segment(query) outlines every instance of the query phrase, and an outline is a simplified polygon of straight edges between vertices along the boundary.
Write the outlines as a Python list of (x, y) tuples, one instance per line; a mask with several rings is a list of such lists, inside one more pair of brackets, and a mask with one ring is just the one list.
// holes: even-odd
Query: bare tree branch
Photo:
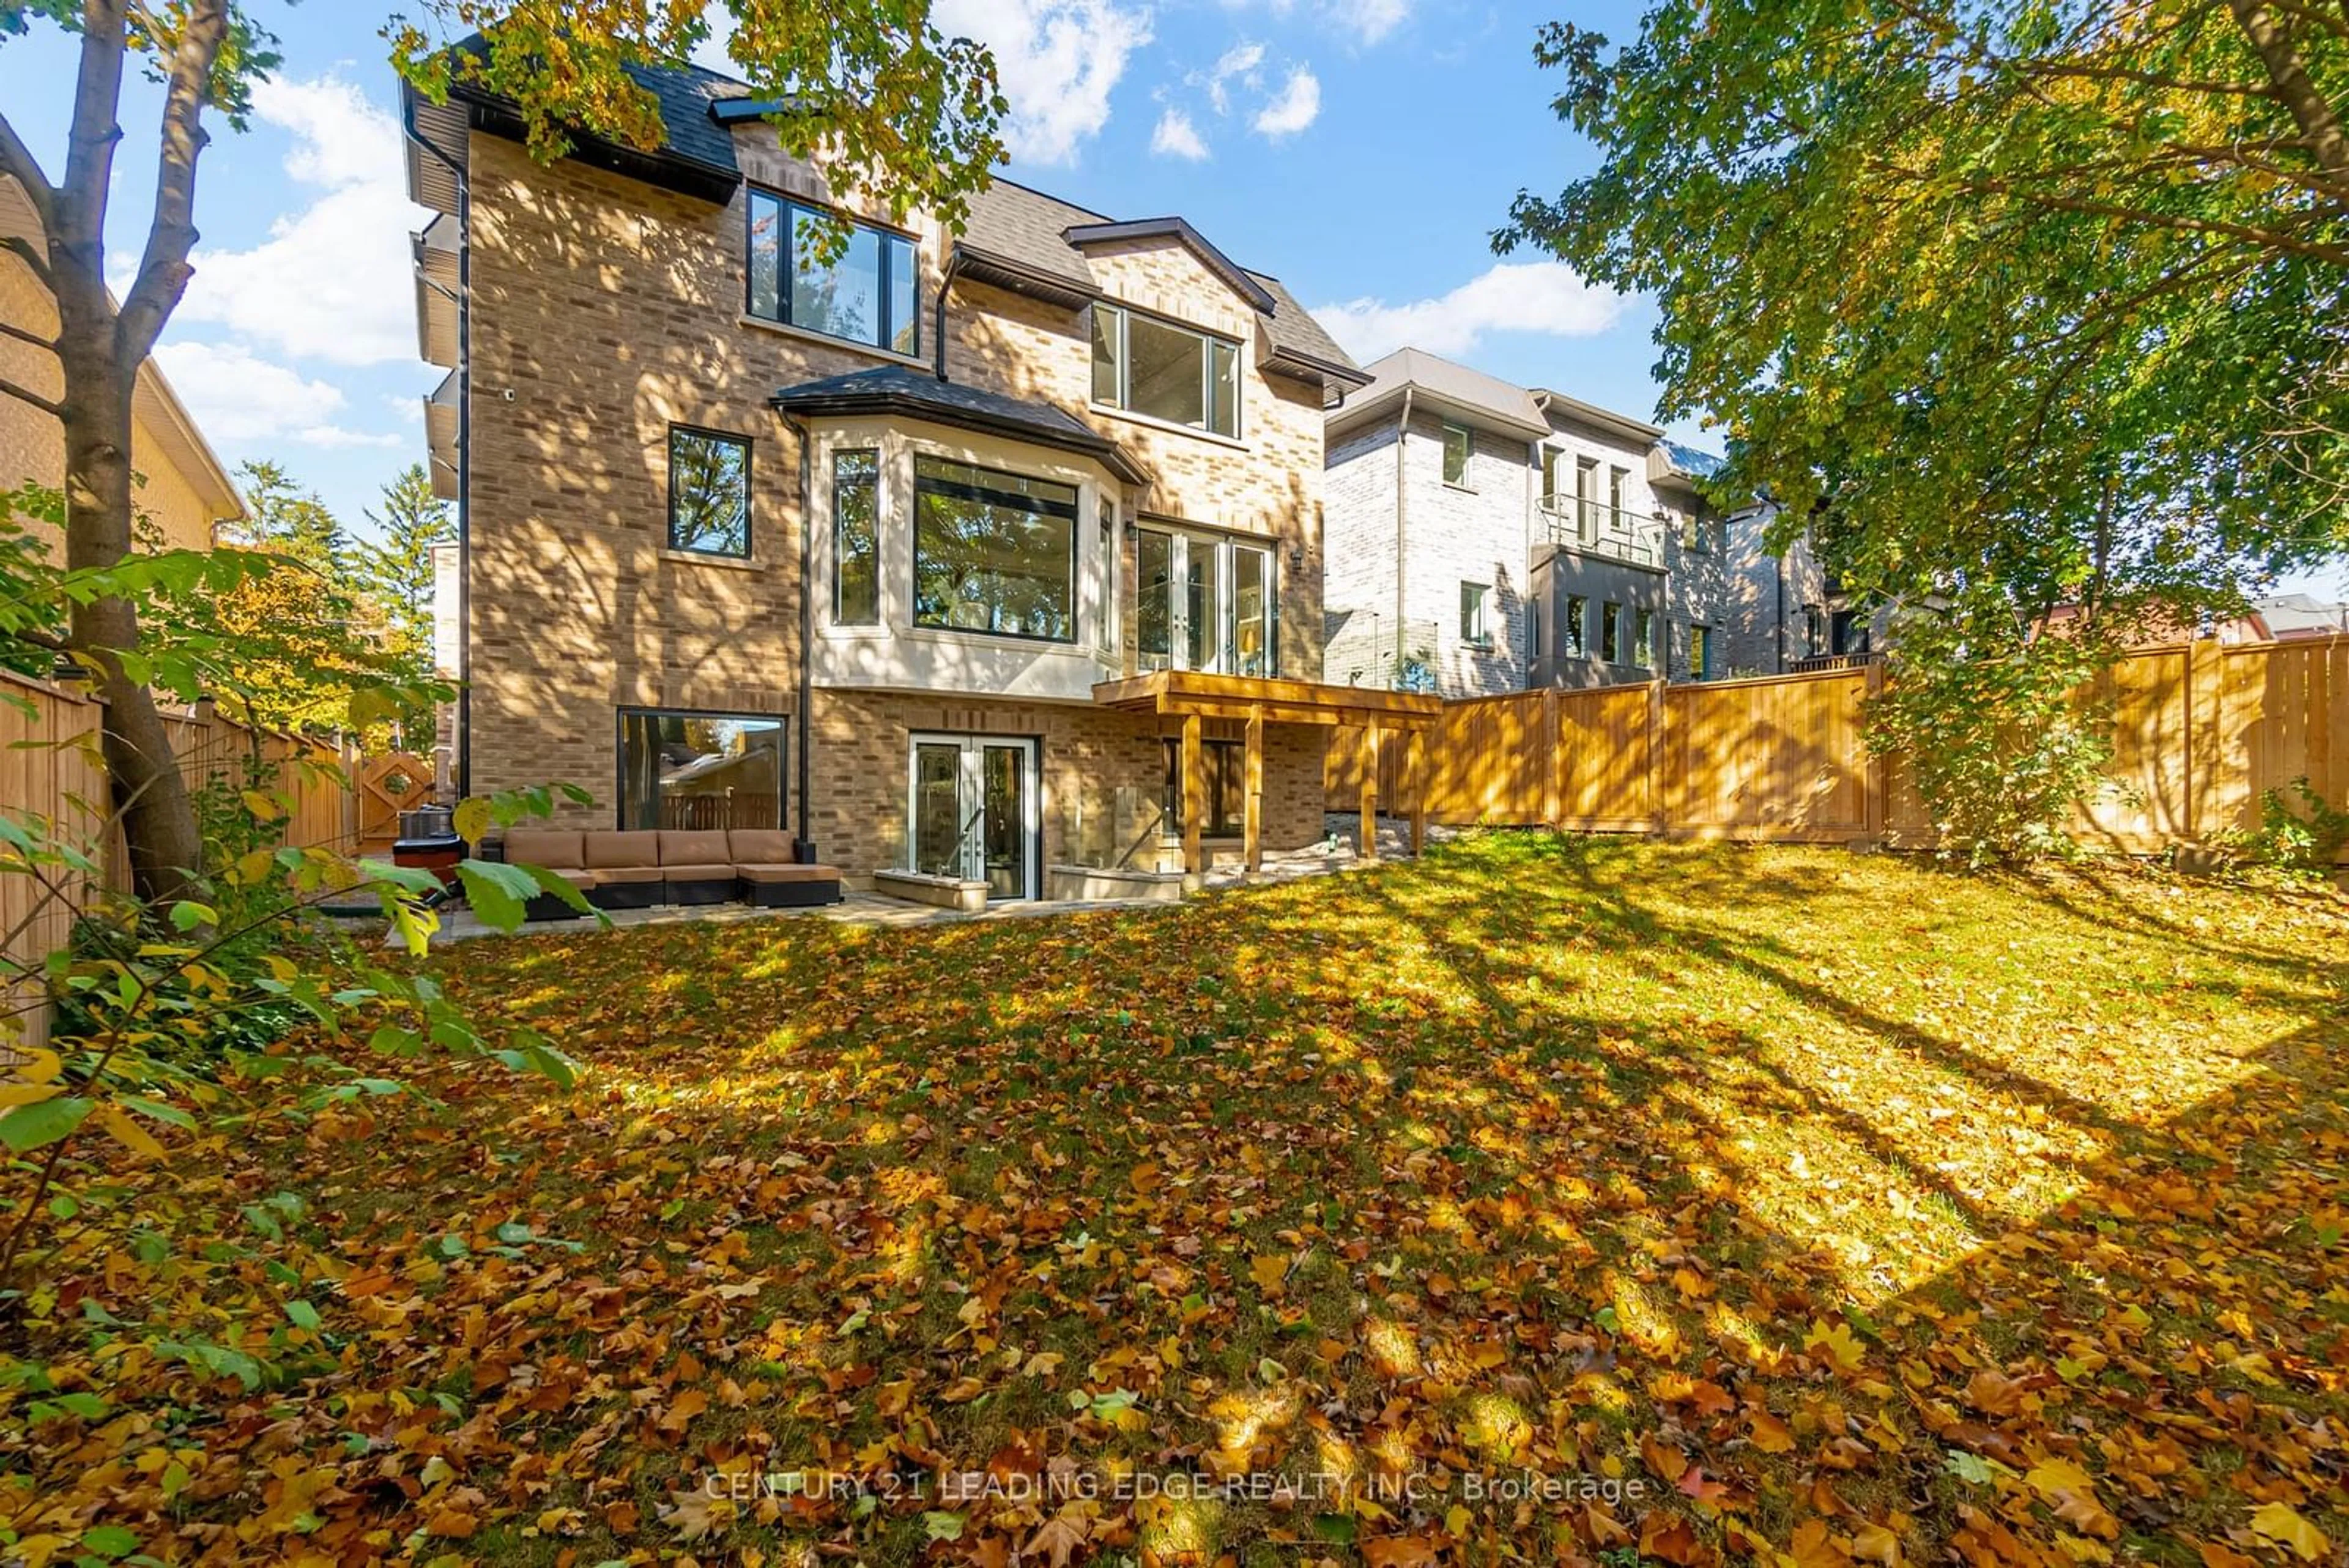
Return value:
[(198, 0), (191, 5), (172, 56), (161, 125), (158, 182), (153, 220), (139, 273), (120, 310), (116, 326), (116, 350), (119, 362), (131, 366), (144, 360), (192, 275), (186, 260), (198, 235), (192, 220), (197, 162), (209, 138), (200, 121), (229, 20), (226, 0)]
[(2334, 107), (2315, 86), (2290, 33), (2277, 23), (2266, 0), (2229, 0), (2229, 8), (2260, 56), (2280, 99), (2309, 140), (2311, 152), (2322, 167), (2336, 173), (2349, 173), (2349, 133), (2345, 133)]
[(62, 404), (36, 393), (11, 380), (0, 378), (0, 395), (11, 397), (28, 404), (53, 418), (62, 419), (64, 411)]
[(75, 309), (65, 294), (84, 295), (93, 281), (103, 290), (103, 229), (115, 152), (122, 135), (117, 116), (127, 43), (122, 6), (115, 0), (90, 0), (85, 8), (73, 114), (70, 121), (64, 178), (57, 192), (48, 236), (53, 264), (71, 288), (57, 291), (61, 311)]

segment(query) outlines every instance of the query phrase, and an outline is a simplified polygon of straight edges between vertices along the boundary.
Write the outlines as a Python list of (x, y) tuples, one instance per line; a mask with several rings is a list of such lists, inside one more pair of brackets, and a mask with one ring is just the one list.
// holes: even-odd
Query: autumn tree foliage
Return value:
[[(1850, 594), (1942, 618), (1940, 628), (1893, 651), (1921, 685), (1975, 693), (1971, 717), (1909, 705), (1878, 726), (1930, 771), (1935, 740), (1964, 734), (1947, 794), (2077, 770), (2040, 745), (2040, 712), (2085, 649), (2109, 655), (2134, 628), (2185, 627), (2265, 578), (2349, 545), (2349, 340), (2342, 327), (2349, 261), (2349, 14), (2336, 5), (2172, 0), (1801, 0), (1792, 5), (1661, 0), (1626, 47), (1572, 23), (1544, 29), (1537, 57), (1562, 76), (1556, 112), (1600, 147), (1600, 166), (1555, 195), (1521, 192), (1495, 244), (1549, 250), (1596, 280), (1659, 300), (1664, 413), (1713, 417), (1729, 435), (1723, 498), (1776, 500), (1781, 546), (1806, 529)], [(2037, 635), (2058, 606), (2076, 614), (2062, 647)], [(2058, 798), (2033, 783), (1989, 814)]]

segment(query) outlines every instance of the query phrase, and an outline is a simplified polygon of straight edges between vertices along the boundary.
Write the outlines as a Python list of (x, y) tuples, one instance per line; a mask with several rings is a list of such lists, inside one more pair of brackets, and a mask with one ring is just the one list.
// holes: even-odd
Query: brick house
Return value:
[(1371, 382), (1327, 418), (1330, 680), (1430, 689), (1450, 697), (1492, 694), (1546, 685), (1586, 686), (1655, 678), (1703, 679), (1721, 674), (1730, 534), (1699, 493), (1713, 460), (1667, 441), (1659, 428), (1552, 391), (1518, 387), (1422, 350), (1404, 348), (1369, 366)]
[[(1165, 670), (1246, 682), (1316, 682), (1321, 677), (1323, 413), (1366, 378), (1275, 279), (1242, 268), (1180, 218), (1120, 221), (1001, 181), (976, 199), (963, 234), (840, 204), (816, 168), (784, 155), (762, 105), (730, 78), (681, 67), (638, 73), (661, 103), (667, 144), (651, 154), (588, 141), (550, 167), (527, 157), (510, 109), (460, 91), (443, 108), (408, 95), (409, 192), (440, 214), (416, 240), (420, 346), (451, 374), (426, 403), (436, 483), (459, 503), (463, 545), (447, 573), (448, 650), (465, 686), (452, 736), (458, 788), (471, 794), (566, 780), (596, 797), (567, 815), (583, 826), (781, 826), (855, 881), (892, 869), (987, 882), (995, 898), (1044, 897), (1055, 866), (1159, 868), (1182, 828), (1207, 841), (1241, 835), (1246, 711), (1257, 716), (1262, 841), (1279, 848), (1320, 837), (1322, 729), (1224, 702), (1186, 722), (1163, 691), (1153, 712), (1096, 701), (1096, 687)], [(815, 266), (802, 245), (819, 213), (850, 222), (843, 259)]]

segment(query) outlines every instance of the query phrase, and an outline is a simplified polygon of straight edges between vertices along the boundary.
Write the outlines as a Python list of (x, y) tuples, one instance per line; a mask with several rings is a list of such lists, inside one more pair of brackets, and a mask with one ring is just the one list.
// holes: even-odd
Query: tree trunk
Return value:
[[(150, 689), (127, 678), (112, 650), (137, 649), (140, 627), (135, 604), (109, 597), (73, 607), (67, 642), (98, 665), (98, 694), (104, 701), (103, 754), (129, 850), (135, 888), (145, 899), (162, 900), (180, 897), (202, 865), (202, 836), (161, 717)], [(64, 405), (67, 561), (73, 569), (111, 566), (129, 554), (131, 541), (131, 400), (136, 372), (115, 362), (112, 313), (70, 298), (78, 290), (67, 284), (57, 290), (61, 325), (59, 348), (68, 390)]]

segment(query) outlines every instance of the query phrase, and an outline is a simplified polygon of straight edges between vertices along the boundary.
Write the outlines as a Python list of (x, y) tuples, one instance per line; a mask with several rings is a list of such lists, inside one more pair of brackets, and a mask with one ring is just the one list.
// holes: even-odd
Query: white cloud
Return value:
[(342, 389), (260, 358), (240, 345), (175, 341), (159, 345), (154, 356), (206, 435), (227, 445), (289, 441), (323, 448), (398, 446), (404, 438), (397, 434), (355, 431), (333, 421), (347, 401)]
[(1319, 114), (1320, 92), (1319, 81), (1309, 68), (1301, 66), (1293, 68), (1283, 89), (1258, 111), (1252, 122), (1257, 132), (1276, 140), (1300, 132), (1310, 125)]
[(1154, 153), (1196, 161), (1206, 160), (1209, 155), (1209, 151), (1188, 114), (1179, 108), (1169, 107), (1163, 113), (1154, 131), (1151, 147)]
[(1627, 300), (1613, 289), (1589, 283), (1561, 261), (1501, 263), (1443, 296), (1393, 305), (1369, 296), (1320, 307), (1313, 314), (1357, 358), (1368, 362), (1405, 345), (1454, 357), (1473, 350), (1488, 332), (1528, 332), (1567, 337), (1588, 336), (1606, 330), (1619, 317)]
[(1081, 145), (1101, 131), (1111, 115), (1110, 99), (1132, 55), (1152, 39), (1151, 14), (1144, 8), (1123, 8), (1112, 0), (936, 0), (930, 21), (947, 36), (968, 36), (987, 46), (995, 58), (999, 82), (1012, 110), (1003, 135), (1013, 158), (1043, 165), (1072, 162)]
[(1407, 18), (1411, 10), (1411, 0), (1351, 0), (1329, 7), (1329, 14), (1333, 20), (1351, 32), (1356, 42), (1365, 47), (1379, 43)]
[(1266, 53), (1264, 45), (1243, 41), (1226, 52), (1205, 75), (1195, 73), (1188, 79), (1195, 85), (1204, 87), (1214, 109), (1219, 115), (1229, 111), (1230, 84), (1236, 81), (1251, 88), (1261, 85), (1261, 67)]
[(395, 120), (348, 82), (325, 76), (306, 80), (265, 79), (254, 86), (254, 113), (264, 121), (291, 132), (295, 142), (283, 162), (289, 178), (323, 192), (310, 205), (277, 217), (266, 239), (248, 250), (198, 249), (191, 257), (195, 274), (176, 319), (217, 324), (292, 357), (363, 365), (413, 359), (416, 350), (408, 234), (428, 216), (406, 200), (399, 131)]

